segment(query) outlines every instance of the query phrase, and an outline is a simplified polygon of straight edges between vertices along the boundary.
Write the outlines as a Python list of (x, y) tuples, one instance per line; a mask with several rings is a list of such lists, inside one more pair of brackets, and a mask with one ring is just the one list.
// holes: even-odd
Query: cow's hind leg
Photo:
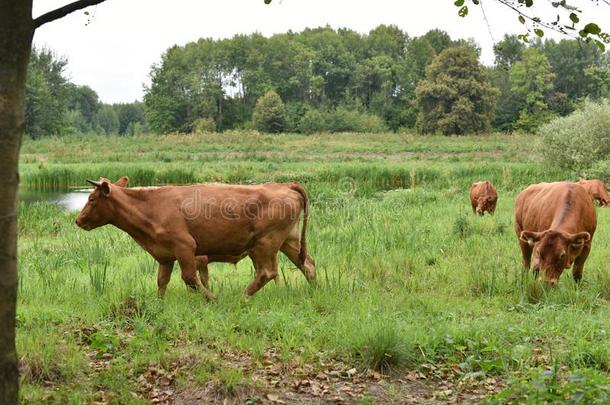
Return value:
[(277, 266), (277, 250), (261, 247), (255, 248), (250, 252), (250, 256), (254, 264), (256, 273), (255, 278), (250, 285), (246, 288), (245, 293), (246, 296), (251, 296), (259, 290), (272, 279), (276, 279), (278, 275)]
[(585, 244), (581, 253), (575, 260), (573, 266), (572, 271), (573, 277), (575, 282), (580, 282), (584, 268), (584, 264), (590, 252), (591, 246), (590, 244)]
[(308, 255), (306, 257), (305, 263), (301, 264), (299, 257), (300, 249), (300, 245), (299, 241), (292, 239), (285, 242), (280, 249), (290, 260), (304, 275), (308, 282), (315, 284), (316, 282), (315, 263), (312, 257)]
[(159, 263), (158, 273), (157, 278), (158, 292), (158, 296), (162, 299), (165, 294), (166, 289), (171, 277), (171, 274), (173, 269), (174, 261), (169, 262), (171, 263)]
[(196, 256), (197, 267), (199, 275), (199, 277), (204, 287), (209, 288), (209, 280), (208, 265), (209, 261), (207, 256)]
[(181, 269), (182, 278), (186, 285), (201, 292), (207, 300), (214, 300), (215, 298), (209, 289), (203, 285), (202, 281), (197, 276), (197, 261), (193, 252), (191, 251), (182, 251), (176, 255)]

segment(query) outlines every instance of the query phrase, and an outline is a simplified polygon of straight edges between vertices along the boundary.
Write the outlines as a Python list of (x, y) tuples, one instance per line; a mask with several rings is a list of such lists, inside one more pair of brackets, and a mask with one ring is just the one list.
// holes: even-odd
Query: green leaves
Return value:
[[(468, 12), (469, 11), (467, 6), (465, 4), (464, 6), (465, 0), (455, 0), (454, 4), (456, 7), (460, 7), (458, 14), (460, 17), (464, 17), (467, 16)], [(472, 1), (476, 4), (478, 4), (478, 1)]]
[[(580, 23), (581, 19), (579, 15), (583, 12), (577, 8), (567, 4), (565, 0), (554, 1), (550, 2), (552, 7), (563, 9), (565, 13), (562, 20), (562, 14), (556, 14), (556, 19), (544, 16), (532, 15), (530, 11), (526, 11), (523, 7), (530, 8), (534, 6), (535, 0), (496, 0), (496, 2), (506, 5), (513, 9), (518, 15), (518, 21), (525, 25), (529, 19), (535, 28), (528, 27), (527, 29), (532, 32), (539, 38), (545, 37), (545, 29), (550, 29), (567, 35), (571, 31), (579, 30), (578, 32), (581, 38), (585, 39), (588, 43), (593, 42), (604, 52), (606, 44), (610, 43), (610, 38), (607, 39), (607, 35), (597, 23), (591, 22), (582, 27), (575, 28), (575, 25)], [(459, 8), (458, 15), (462, 17), (467, 16), (469, 11), (466, 0), (455, 0), (454, 5)], [(480, 0), (471, 0), (474, 5), (481, 5)], [(528, 38), (522, 35), (520, 36), (526, 43)], [(537, 4), (544, 2), (541, 0), (537, 0)], [(600, 38), (590, 38), (590, 36), (596, 36)], [(569, 19), (567, 22), (566, 14)]]
[(597, 24), (593, 23), (588, 23), (583, 29), (583, 31), (589, 34), (598, 35), (601, 33), (601, 29), (600, 28)]
[(595, 40), (594, 42), (596, 46), (600, 49), (601, 52), (604, 52), (605, 50), (605, 44), (602, 42), (598, 40)]
[(264, 0), (264, 3), (268, 5), (269, 4), (270, 4), (272, 0)]

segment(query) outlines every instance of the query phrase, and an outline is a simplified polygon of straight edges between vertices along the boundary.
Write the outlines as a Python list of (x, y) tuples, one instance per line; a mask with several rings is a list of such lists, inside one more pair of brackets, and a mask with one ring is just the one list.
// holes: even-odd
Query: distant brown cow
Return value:
[(564, 269), (568, 268), (573, 265), (572, 270), (574, 280), (578, 282), (582, 278), (583, 267), (591, 248), (592, 239), (596, 228), (596, 216), (595, 209), (587, 191), (580, 185), (570, 182), (532, 184), (521, 192), (517, 198), (515, 205), (515, 229), (522, 252), (524, 266), (529, 269), (533, 252), (534, 256), (533, 268), (536, 275), (542, 269), (545, 280), (552, 285), (556, 284)]
[[(187, 186), (169, 186), (147, 189), (125, 188), (128, 179), (124, 177), (114, 184), (104, 178), (98, 182), (87, 180), (96, 187), (76, 220), (77, 225), (87, 231), (107, 224), (111, 224), (126, 232), (159, 263), (158, 278), (159, 295), (163, 296), (171, 276), (173, 265), (176, 259), (180, 266), (183, 280), (191, 287), (199, 289), (208, 300), (214, 298), (207, 286), (207, 263), (215, 261), (235, 263), (247, 255), (252, 259), (256, 272), (255, 279), (245, 291), (246, 295), (252, 295), (277, 275), (277, 254), (280, 249), (303, 273), (309, 282), (315, 282), (314, 260), (307, 254), (306, 237), (308, 206), (307, 194), (299, 184), (230, 185), (218, 184), (206, 184)], [(303, 225), (299, 233), (300, 212), (303, 212)], [(197, 277), (198, 268), (204, 281)]]
[(610, 197), (603, 181), (595, 179), (590, 180), (581, 180), (577, 183), (585, 188), (593, 200), (596, 200), (601, 206), (610, 207)]
[(496, 190), (490, 181), (482, 181), (473, 183), (470, 190), (470, 199), (473, 212), (482, 216), (486, 212), (493, 215), (496, 208), (498, 197)]

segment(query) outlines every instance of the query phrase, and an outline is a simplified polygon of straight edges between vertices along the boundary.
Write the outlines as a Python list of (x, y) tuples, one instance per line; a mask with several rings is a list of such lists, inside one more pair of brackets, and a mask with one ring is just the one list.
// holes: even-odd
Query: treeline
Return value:
[(494, 125), (495, 129), (508, 131), (516, 129), (531, 131), (555, 117), (569, 114), (582, 104), (586, 98), (594, 100), (610, 97), (610, 58), (608, 53), (601, 53), (595, 45), (580, 41), (564, 39), (558, 42), (553, 40), (542, 41), (538, 40), (527, 47), (516, 36), (506, 36), (495, 48), (495, 67), (488, 68), (491, 84), (500, 91), (495, 114)]
[[(220, 131), (237, 128), (254, 128), (268, 132), (360, 131), (371, 132), (416, 128), (421, 133), (461, 134), (491, 131), (533, 131), (554, 117), (567, 115), (587, 99), (610, 98), (610, 58), (595, 46), (577, 40), (535, 41), (527, 46), (515, 36), (506, 36), (495, 48), (496, 59), (493, 66), (485, 67), (479, 63), (480, 51), (474, 41), (454, 40), (442, 30), (433, 30), (420, 37), (410, 37), (397, 27), (381, 25), (365, 35), (346, 29), (317, 28), (265, 37), (259, 34), (239, 35), (223, 40), (202, 39), (182, 46), (171, 47), (163, 55), (160, 63), (152, 67), (150, 87), (146, 88), (143, 103), (110, 106), (100, 104), (91, 88), (69, 84), (60, 74), (66, 61), (48, 60), (48, 51), (34, 51), (28, 85), (28, 134), (58, 133), (64, 130), (129, 133), (150, 131), (156, 133)], [(41, 117), (36, 117), (39, 108), (48, 101), (50, 106)]]
[(67, 63), (66, 59), (57, 57), (49, 49), (33, 49), (29, 66), (26, 87), (26, 133), (34, 138), (50, 135), (73, 133), (93, 133), (131, 135), (148, 132), (148, 127), (146, 121), (144, 104), (140, 102), (113, 104), (105, 104), (100, 101), (96, 92), (88, 86), (80, 86), (70, 82), (65, 76), (64, 71)]
[(151, 130), (156, 132), (191, 131), (199, 118), (212, 119), (217, 130), (251, 126), (254, 109), (258, 100), (270, 91), (277, 93), (284, 104), (284, 124), (281, 130), (303, 132), (315, 130), (359, 130), (349, 124), (375, 129), (413, 127), (416, 121), (417, 109), (414, 103), (416, 85), (424, 78), (426, 66), (446, 48), (457, 46), (476, 48), (474, 43), (453, 40), (443, 31), (433, 30), (418, 38), (410, 38), (397, 27), (381, 25), (365, 35), (346, 29), (335, 30), (328, 28), (307, 29), (299, 33), (290, 32), (266, 38), (259, 34), (239, 35), (223, 40), (202, 39), (181, 47), (172, 47), (163, 55), (161, 63), (152, 68), (152, 82), (144, 97)]
[[(422, 36), (412, 38), (395, 26), (381, 25), (365, 35), (346, 29), (319, 28), (265, 37), (258, 34), (240, 35), (224, 40), (203, 39), (180, 47), (172, 47), (163, 55), (161, 63), (152, 69), (152, 82), (144, 98), (151, 129), (156, 132), (192, 132), (203, 119), (207, 126), (217, 130), (253, 126), (265, 130), (306, 132), (325, 131), (418, 128), (420, 132), (466, 133), (491, 130), (533, 130), (556, 115), (567, 115), (586, 97), (598, 98), (610, 95), (610, 62), (607, 54), (602, 54), (596, 46), (573, 40), (534, 42), (528, 47), (515, 36), (506, 36), (496, 47), (496, 64), (491, 67), (482, 67), (478, 61), (479, 50), (474, 42), (452, 39), (443, 31), (433, 30)], [(259, 124), (256, 102), (268, 97), (260, 111), (268, 111), (270, 102), (276, 93), (284, 105), (276, 104), (274, 125)]]

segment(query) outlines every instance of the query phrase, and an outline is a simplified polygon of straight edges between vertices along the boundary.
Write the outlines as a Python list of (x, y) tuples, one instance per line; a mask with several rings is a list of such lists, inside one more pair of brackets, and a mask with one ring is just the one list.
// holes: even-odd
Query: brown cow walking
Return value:
[(600, 205), (606, 207), (610, 207), (610, 197), (603, 181), (596, 179), (590, 180), (581, 180), (577, 183), (585, 188), (593, 200), (597, 201)]
[[(158, 276), (159, 295), (163, 296), (170, 278), (174, 262), (178, 260), (184, 282), (190, 287), (199, 289), (208, 300), (215, 298), (207, 286), (207, 263), (214, 261), (231, 262), (235, 263), (247, 255), (252, 259), (256, 271), (255, 280), (247, 287), (245, 294), (249, 296), (254, 294), (269, 281), (277, 276), (277, 253), (281, 250), (303, 273), (310, 283), (315, 283), (315, 267), (313, 259), (307, 254), (306, 235), (308, 208), (307, 194), (299, 184), (230, 185), (218, 184), (206, 184), (187, 186), (168, 186), (148, 189), (124, 188), (129, 180), (125, 176), (114, 184), (104, 178), (97, 182), (87, 180), (96, 187), (90, 195), (87, 203), (76, 220), (77, 225), (87, 231), (107, 224), (111, 224), (126, 232), (159, 263)], [(299, 233), (300, 212), (303, 212), (303, 225)], [(200, 278), (196, 277), (199, 269)]]
[(522, 253), (524, 266), (530, 268), (532, 252), (534, 256), (533, 269), (536, 274), (543, 270), (544, 279), (552, 285), (556, 285), (564, 269), (572, 267), (573, 278), (577, 283), (581, 278), (585, 262), (590, 252), (592, 239), (596, 229), (596, 215), (594, 206), (586, 190), (580, 185), (570, 182), (556, 182), (531, 185), (521, 192), (517, 198), (515, 205), (515, 229)]
[(473, 212), (482, 216), (487, 212), (492, 215), (494, 214), (498, 198), (496, 190), (490, 181), (482, 181), (473, 183), (470, 190), (470, 199)]

